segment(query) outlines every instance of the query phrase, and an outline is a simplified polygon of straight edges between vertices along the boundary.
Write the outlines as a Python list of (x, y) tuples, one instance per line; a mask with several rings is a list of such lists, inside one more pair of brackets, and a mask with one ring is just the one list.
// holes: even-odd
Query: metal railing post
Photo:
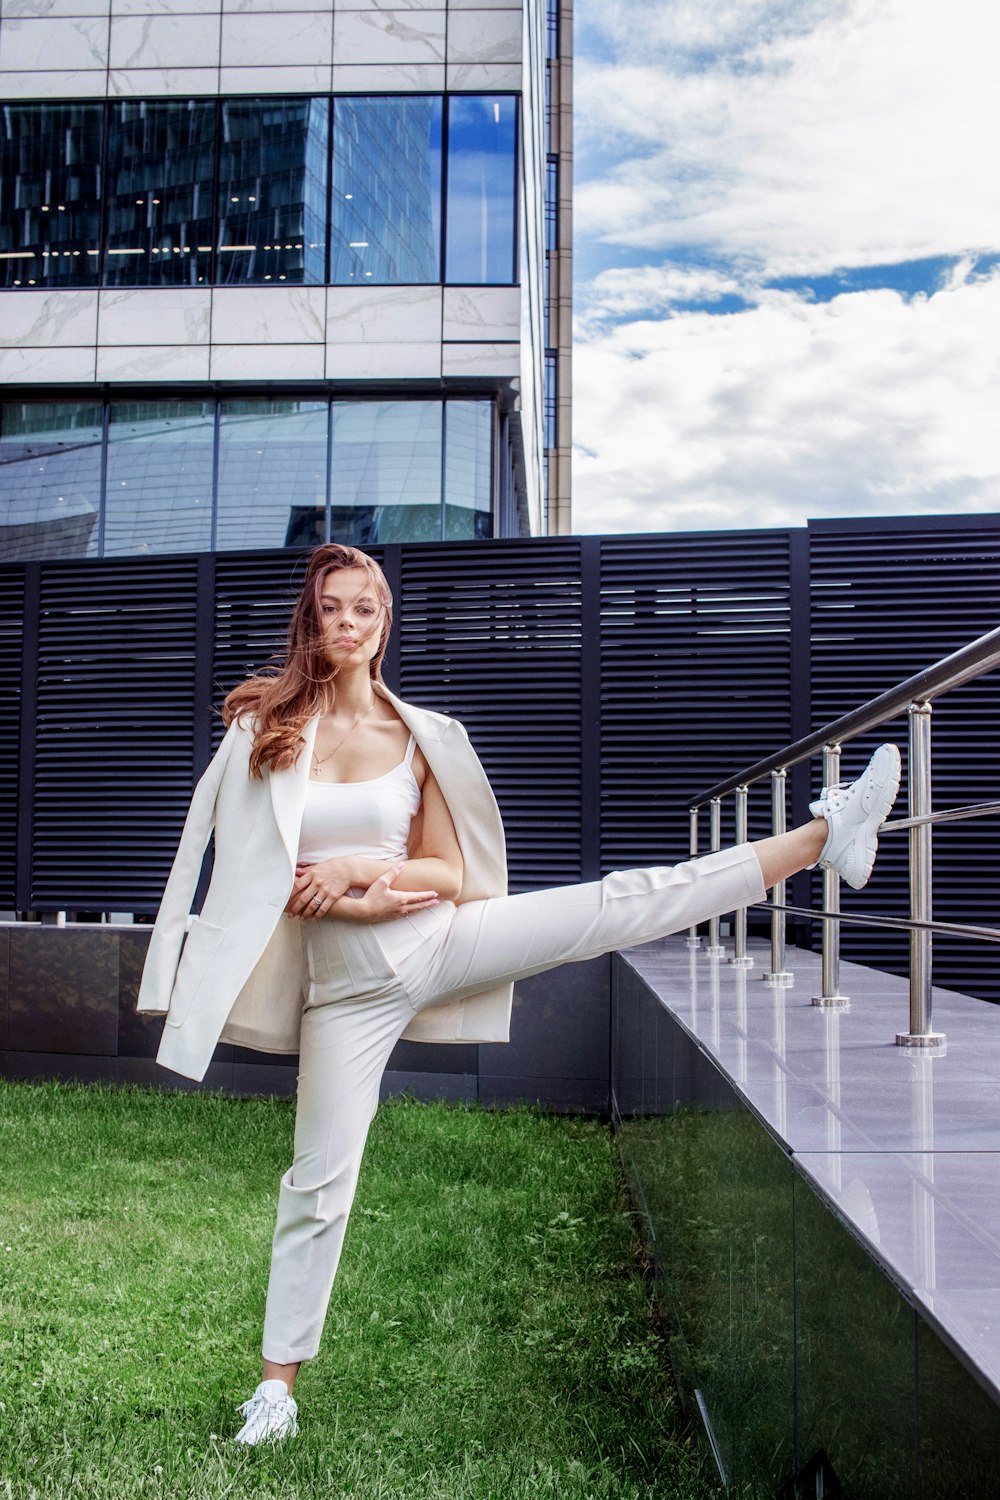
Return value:
[[(771, 917), (771, 944), (770, 967), (763, 976), (765, 982), (773, 986), (788, 987), (793, 981), (793, 974), (785, 969), (786, 953), (786, 913), (782, 910), (773, 910)], [(777, 836), (787, 832), (786, 794), (787, 788), (787, 772), (784, 767), (771, 772), (772, 816), (772, 834)], [(787, 882), (782, 880), (774, 884), (771, 899), (776, 907), (784, 906)]]
[[(945, 1034), (932, 1031), (932, 933), (928, 930), (912, 930), (910, 934), (910, 974), (909, 1031), (897, 1034), (896, 1041), (900, 1046), (939, 1050), (945, 1043)], [(908, 711), (909, 735), (908, 773), (910, 818), (928, 818), (932, 811), (931, 762), (932, 710), (930, 702), (912, 702)], [(909, 829), (909, 861), (910, 917), (913, 921), (931, 922), (933, 906), (932, 873), (932, 825), (925, 822)]]
[[(710, 800), (710, 849), (713, 853), (721, 848), (721, 798), (715, 797)], [(724, 956), (725, 950), (720, 941), (720, 918), (716, 916), (709, 920), (709, 945), (706, 951), (708, 956), (715, 958)]]
[[(823, 910), (835, 916), (823, 920), (822, 955), (822, 994), (812, 999), (814, 1005), (836, 1009), (847, 1009), (850, 998), (840, 993), (840, 969), (839, 946), (840, 923), (835, 919), (840, 910), (840, 882), (838, 874), (829, 868), (823, 871)], [(823, 788), (836, 785), (840, 778), (840, 743), (825, 745), (823, 752)]]
[[(743, 969), (752, 968), (754, 961), (747, 953), (747, 906), (741, 905), (735, 910), (734, 925), (735, 947), (734, 955), (729, 961), (732, 966)], [(744, 785), (735, 788), (735, 840), (737, 845), (748, 843), (748, 787)]]
[[(697, 857), (699, 852), (698, 807), (692, 807), (689, 811), (689, 856), (693, 859)], [(700, 945), (701, 939), (698, 932), (697, 923), (689, 927), (685, 944), (688, 949), (697, 949)]]

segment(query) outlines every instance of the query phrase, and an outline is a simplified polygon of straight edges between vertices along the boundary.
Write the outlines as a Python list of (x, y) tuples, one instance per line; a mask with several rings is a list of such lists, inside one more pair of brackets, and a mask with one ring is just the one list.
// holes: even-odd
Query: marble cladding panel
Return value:
[(296, 343), (291, 344), (245, 345), (228, 345), (212, 344), (210, 378), (222, 380), (267, 380), (322, 379), (324, 374), (324, 345)]
[(368, 11), (372, 10), (399, 11), (408, 9), (425, 10), (442, 10), (442, 0), (337, 0), (336, 9), (340, 11)]
[(417, 10), (337, 11), (334, 22), (333, 64), (383, 64), (443, 63), (445, 58), (446, 10)]
[(103, 67), (90, 70), (64, 71), (27, 71), (16, 69), (9, 70), (0, 65), (0, 97), (7, 101), (21, 100), (103, 98), (106, 92), (107, 72)]
[(138, 15), (172, 15), (219, 14), (221, 0), (111, 0), (111, 7), (113, 16)]
[(460, 10), (449, 17), (447, 59), (449, 63), (512, 63), (521, 61), (522, 21), (520, 10), (470, 10)]
[(485, 0), (448, 0), (449, 13), (459, 10), (515, 10), (520, 13), (523, 9), (522, 0), (489, 0), (488, 4)]
[(442, 291), (440, 287), (409, 287), (332, 287), (327, 289), (327, 340), (329, 344), (363, 344), (438, 343), (441, 337)]
[(395, 1045), (389, 1057), (388, 1067), (401, 1072), (444, 1074), (454, 1073), (475, 1075), (478, 1071), (478, 1044), (441, 1044), (400, 1040)]
[(209, 345), (200, 346), (118, 347), (100, 347), (97, 352), (97, 379), (101, 381), (110, 380), (144, 382), (156, 382), (202, 380), (209, 378)]
[(74, 347), (92, 345), (96, 340), (97, 308), (97, 292), (84, 290), (32, 291), (9, 290), (0, 293), (0, 348)]
[(459, 341), (506, 341), (519, 339), (521, 322), (521, 292), (519, 287), (446, 287), (443, 296), (443, 339)]
[(10, 929), (9, 995), (8, 1004), (9, 1029), (8, 1044), (11, 1050), (33, 1053), (87, 1054), (91, 1056), (115, 1056), (118, 1037), (118, 947), (99, 929), (70, 931), (27, 924)]
[(106, 16), (110, 10), (111, 0), (0, 0), (0, 17), (3, 21), (25, 17), (63, 17)]
[(327, 344), (431, 344), (441, 341), (441, 287), (327, 287)]
[(108, 92), (111, 97), (128, 98), (212, 95), (218, 91), (219, 70), (214, 68), (167, 68), (111, 70), (108, 81)]
[(109, 22), (106, 16), (90, 16), (76, 17), (47, 16), (4, 20), (0, 32), (0, 71), (49, 71), (57, 58), (64, 72), (105, 68), (108, 60), (108, 42)]
[(332, 72), (332, 92), (337, 93), (371, 93), (442, 92), (445, 86), (445, 64), (430, 64), (344, 65), (335, 63)]
[(316, 63), (304, 66), (242, 67), (225, 67), (221, 69), (219, 91), (222, 95), (239, 94), (254, 95), (312, 93), (328, 93), (331, 89), (331, 69), (329, 63)]
[(334, 17), (330, 12), (306, 12), (224, 15), (222, 23), (222, 63), (224, 67), (305, 66), (330, 65)]
[(442, 375), (447, 376), (473, 375), (500, 378), (513, 378), (520, 374), (520, 346), (516, 343), (483, 342), (479, 343), (445, 343), (442, 348)]
[(325, 290), (321, 287), (296, 287), (260, 287), (216, 288), (212, 296), (212, 342), (219, 345), (322, 344), (325, 339)]
[(259, 13), (321, 11), (325, 12), (331, 10), (331, 0), (222, 0), (222, 8), (225, 13)]
[(214, 67), (219, 62), (220, 30), (218, 13), (190, 15), (123, 15), (114, 17), (111, 26), (110, 65), (115, 69)]
[(462, 63), (447, 65), (446, 87), (450, 90), (486, 93), (494, 91), (520, 91), (522, 84), (522, 70), (519, 63)]
[(210, 288), (104, 289), (99, 295), (98, 339), (101, 346), (118, 346), (181, 345), (190, 346), (209, 343), (212, 294)]
[(46, 348), (23, 348), (0, 349), (0, 381), (15, 383), (37, 383), (92, 382), (95, 377), (95, 348)]
[(368, 343), (356, 344), (340, 343), (327, 345), (325, 372), (326, 379), (441, 379), (441, 344), (436, 342), (424, 344), (420, 343), (382, 344)]

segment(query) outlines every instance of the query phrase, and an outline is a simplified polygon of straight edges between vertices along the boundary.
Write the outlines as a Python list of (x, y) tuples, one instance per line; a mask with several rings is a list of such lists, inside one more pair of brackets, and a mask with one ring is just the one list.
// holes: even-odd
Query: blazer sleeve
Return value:
[(183, 944), (188, 915), (194, 898), (206, 848), (215, 824), (218, 792), (239, 730), (234, 720), (210, 763), (196, 785), (150, 939), (137, 1000), (137, 1011), (162, 1015), (167, 1012)]

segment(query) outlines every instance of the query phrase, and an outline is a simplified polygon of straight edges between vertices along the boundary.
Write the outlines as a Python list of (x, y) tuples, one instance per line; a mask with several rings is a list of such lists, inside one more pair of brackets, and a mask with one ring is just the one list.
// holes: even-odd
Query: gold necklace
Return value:
[(314, 750), (313, 757), (313, 776), (317, 774), (322, 766), (340, 749), (347, 739), (364, 719), (371, 713), (377, 700), (376, 695), (373, 694), (371, 704), (362, 714), (357, 717), (343, 737), (322, 759), (318, 759)]

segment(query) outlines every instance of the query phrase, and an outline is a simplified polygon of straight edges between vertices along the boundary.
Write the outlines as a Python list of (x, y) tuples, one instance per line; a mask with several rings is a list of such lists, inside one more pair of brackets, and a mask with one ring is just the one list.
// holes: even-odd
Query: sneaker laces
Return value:
[(288, 1402), (289, 1396), (273, 1395), (266, 1392), (257, 1392), (237, 1408), (240, 1414), (249, 1419), (252, 1413), (263, 1408), (277, 1408)]

